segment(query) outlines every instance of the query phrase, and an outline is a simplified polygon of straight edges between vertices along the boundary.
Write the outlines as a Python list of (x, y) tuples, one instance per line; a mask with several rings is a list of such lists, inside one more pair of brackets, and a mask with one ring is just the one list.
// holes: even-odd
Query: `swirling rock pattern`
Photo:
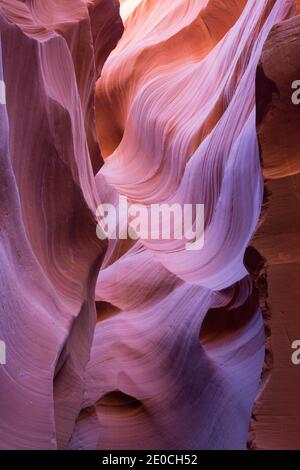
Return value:
[[(289, 0), (122, 0), (73, 0), (71, 10), (67, 1), (0, 0), (1, 75), (6, 85), (6, 104), (1, 104), (0, 218), (1, 294), (0, 338), (7, 344), (7, 364), (1, 366), (0, 447), (6, 449), (246, 449), (253, 404), (260, 390), (265, 354), (265, 338), (260, 283), (264, 260), (250, 244), (259, 225), (264, 198), (264, 179), (298, 174), (296, 138), (286, 150), (289, 165), (277, 152), (282, 135), (270, 140), (273, 128), (281, 129), (285, 103), (277, 103), (272, 86), (281, 87), (285, 82), (270, 58), (279, 36), (290, 38), (289, 31), (298, 30), (295, 3)], [(205, 206), (205, 243), (202, 251), (187, 251), (182, 240), (99, 240), (96, 235), (96, 207), (102, 202), (116, 202), (120, 194), (133, 203), (199, 203)], [(294, 50), (287, 40), (283, 48)], [(253, 444), (260, 430), (254, 429)], [(262, 94), (270, 89), (267, 102)], [(267, 115), (271, 105), (271, 120)]]

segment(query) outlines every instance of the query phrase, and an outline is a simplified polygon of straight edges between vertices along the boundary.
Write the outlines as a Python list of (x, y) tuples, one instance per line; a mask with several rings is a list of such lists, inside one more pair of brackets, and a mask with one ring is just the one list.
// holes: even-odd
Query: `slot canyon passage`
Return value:
[[(300, 338), (300, 284), (300, 183), (299, 138), (300, 108), (291, 102), (292, 83), (300, 78), (300, 1), (283, 0), (0, 0), (0, 75), (3, 93), (0, 110), (0, 339), (6, 347), (6, 362), (0, 366), (0, 449), (300, 449), (300, 409), (298, 403), (300, 372), (290, 360), (292, 340)], [(184, 203), (204, 205), (204, 247), (199, 251), (186, 250), (184, 240), (110, 239), (97, 238), (97, 207), (103, 203), (118, 204), (119, 195), (140, 205)]]

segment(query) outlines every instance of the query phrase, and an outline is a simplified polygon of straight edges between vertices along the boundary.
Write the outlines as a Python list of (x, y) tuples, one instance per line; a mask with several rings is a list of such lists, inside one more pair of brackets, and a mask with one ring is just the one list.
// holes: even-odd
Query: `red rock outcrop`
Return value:
[(274, 357), (272, 371), (267, 384), (255, 407), (255, 420), (253, 426), (256, 447), (264, 449), (300, 449), (300, 412), (298, 404), (297, 395), (300, 384), (300, 376), (298, 368), (291, 361), (293, 341), (300, 338), (300, 324), (298, 308), (300, 301), (299, 281), (300, 259), (299, 242), (300, 238), (299, 211), (300, 189), (299, 129), (300, 117), (300, 107), (292, 103), (292, 95), (295, 91), (292, 87), (293, 82), (300, 79), (299, 51), (300, 43), (300, 17), (296, 16), (274, 26), (264, 46), (257, 76), (257, 129), (264, 175), (266, 179), (266, 186), (269, 193), (268, 206), (261, 225), (254, 239), (254, 243), (268, 263), (268, 284), (269, 296), (268, 301), (271, 317), (268, 323), (271, 330), (270, 347)]

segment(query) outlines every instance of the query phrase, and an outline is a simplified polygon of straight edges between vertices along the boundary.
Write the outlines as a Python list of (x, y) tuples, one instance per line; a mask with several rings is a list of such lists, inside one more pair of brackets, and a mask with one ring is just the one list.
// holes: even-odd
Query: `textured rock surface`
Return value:
[[(296, 197), (290, 183), (297, 184), (297, 134), (277, 153), (285, 136), (284, 115), (291, 115), (291, 132), (295, 130), (298, 109), (292, 108), (285, 87), (296, 71), (291, 63), (282, 76), (279, 64), (287, 62), (299, 45), (293, 42), (299, 27), (293, 0), (121, 0), (125, 31), (119, 16), (119, 2), (112, 0), (73, 0), (71, 10), (67, 1), (0, 0), (1, 72), (6, 85), (6, 104), (1, 104), (0, 220), (1, 294), (0, 337), (7, 343), (7, 364), (0, 368), (0, 448), (35, 449), (149, 449), (246, 449), (253, 403), (259, 392), (265, 355), (266, 268), (262, 256), (249, 245), (257, 229), (263, 204), (264, 184), (260, 158), (267, 178), (276, 178), (271, 210), (254, 238), (254, 244), (269, 262), (270, 296), (274, 296), (275, 313), (280, 310), (282, 278), (295, 268), (297, 225), (291, 234), (288, 227), (296, 212), (286, 213), (286, 205)], [(96, 208), (100, 202), (117, 203), (119, 194), (136, 203), (200, 203), (205, 205), (205, 246), (198, 252), (186, 251), (185, 240), (111, 240), (101, 243), (96, 236)], [(260, 419), (251, 425), (250, 446), (270, 447), (266, 409), (272, 407), (279, 396), (275, 377), (255, 406)], [(285, 212), (281, 235), (275, 232), (279, 210)], [(291, 296), (297, 285), (294, 276), (283, 295)], [(284, 247), (284, 236), (290, 236), (289, 254)], [(291, 430), (297, 429), (296, 415), (292, 415)], [(279, 415), (271, 418), (280, 425)]]
[[(1, 336), (7, 344), (7, 364), (1, 368), (0, 432), (2, 448), (35, 449), (65, 447), (69, 440), (81, 405), (83, 390), (83, 374), (89, 355), (96, 317), (94, 301), (94, 286), (104, 249), (95, 235), (95, 210), (98, 197), (95, 186), (88, 148), (85, 127), (93, 134), (93, 113), (91, 107), (95, 77), (94, 54), (91, 46), (88, 10), (83, 2), (77, 2), (72, 11), (65, 7), (60, 9), (61, 2), (42, 2), (4, 2), (0, 4), (0, 18), (3, 79), (6, 85), (6, 106), (1, 104), (1, 212)], [(76, 49), (80, 42), (85, 69), (80, 69)]]
[(291, 363), (291, 345), (294, 340), (300, 338), (300, 324), (299, 313), (300, 293), (299, 288), (300, 254), (299, 240), (300, 234), (300, 176), (299, 141), (300, 107), (292, 103), (292, 83), (300, 77), (299, 49), (300, 45), (300, 17), (297, 16), (275, 26), (272, 30), (264, 47), (258, 72), (257, 87), (258, 123), (257, 127), (266, 184), (270, 193), (268, 210), (254, 240), (255, 245), (268, 261), (269, 303), (272, 317), (270, 322), (271, 332), (271, 348), (275, 359), (269, 382), (256, 406), (254, 427), (257, 447), (267, 449), (300, 449), (300, 411), (297, 398), (300, 385), (300, 374), (297, 366)]

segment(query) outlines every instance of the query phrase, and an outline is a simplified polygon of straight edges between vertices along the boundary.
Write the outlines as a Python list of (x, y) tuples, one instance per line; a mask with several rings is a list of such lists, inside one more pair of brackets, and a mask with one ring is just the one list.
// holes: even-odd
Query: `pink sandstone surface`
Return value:
[[(291, 82), (299, 78), (300, 4), (291, 0), (81, 0), (66, 1), (0, 0), (0, 78), (6, 86), (6, 102), (0, 105), (0, 339), (6, 342), (7, 363), (0, 366), (0, 449), (237, 449), (254, 448), (300, 448), (299, 408), (297, 402), (300, 374), (290, 361), (290, 342), (300, 336), (298, 275), (300, 270), (299, 235), (299, 109), (291, 103)], [(202, 251), (187, 251), (183, 240), (98, 240), (96, 209), (100, 203), (117, 203), (120, 195), (138, 204), (205, 204), (205, 243)]]

